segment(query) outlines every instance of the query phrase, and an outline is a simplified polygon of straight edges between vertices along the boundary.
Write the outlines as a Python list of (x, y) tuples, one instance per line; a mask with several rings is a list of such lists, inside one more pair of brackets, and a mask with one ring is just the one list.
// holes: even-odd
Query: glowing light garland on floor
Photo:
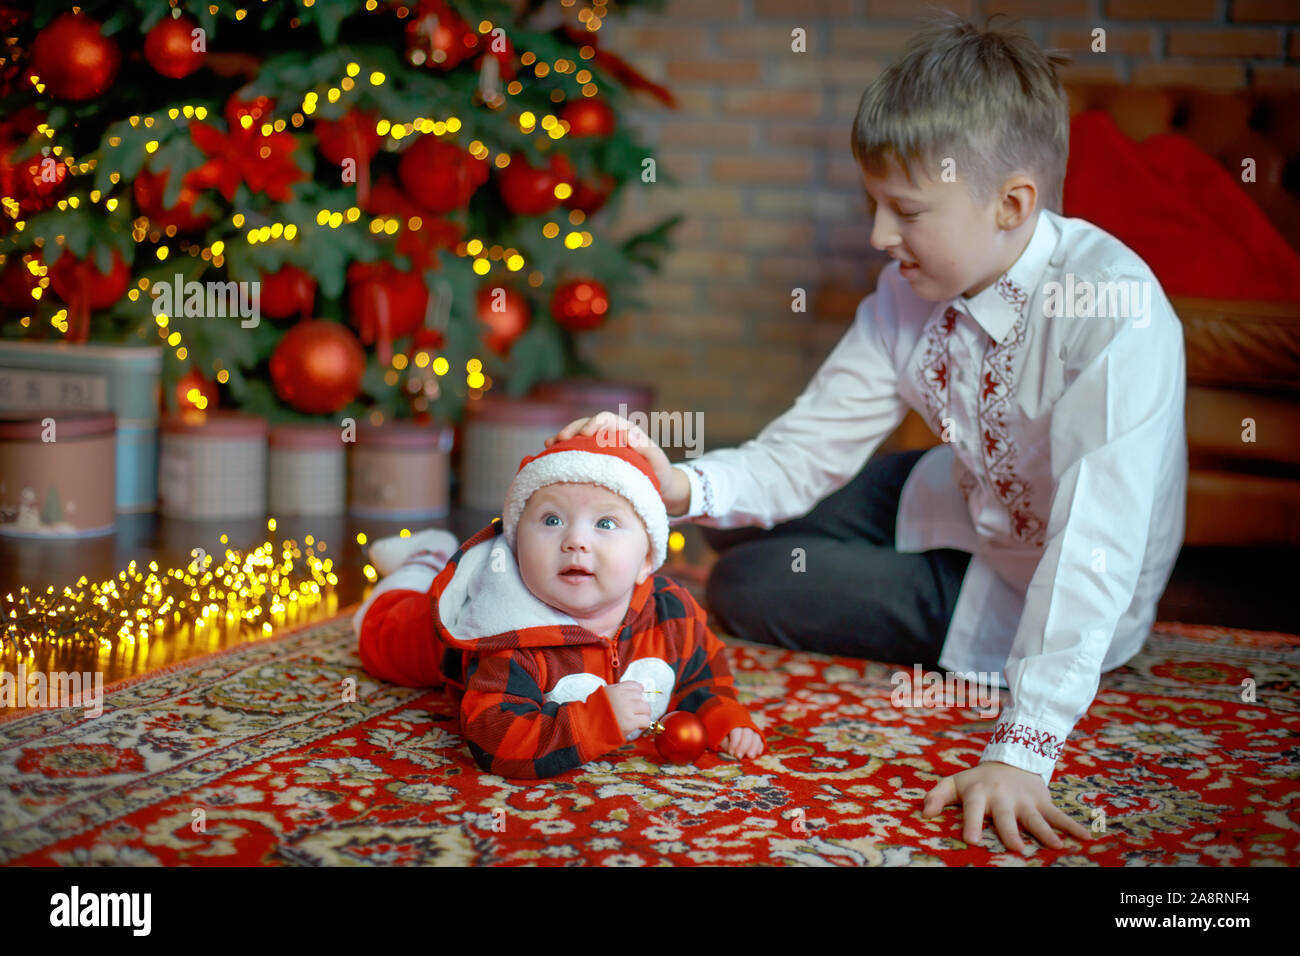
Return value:
[(161, 637), (190, 623), (197, 631), (206, 625), (258, 629), (264, 637), (273, 633), (276, 626), (329, 598), (338, 582), (331, 558), (321, 558), (317, 552), (327, 548), (306, 535), (304, 549), (294, 540), (282, 540), (277, 558), (275, 545), (269, 539), (247, 553), (228, 548), (219, 566), (212, 555), (203, 554), (186, 568), (170, 568), (162, 573), (156, 560), (148, 562), (147, 571), (132, 560), (115, 578), (90, 584), (84, 575), (58, 593), (52, 585), (42, 593), (22, 586), (17, 596), (9, 592), (0, 606), (4, 629), (0, 637), (0, 654), (16, 648), (20, 654), (32, 652), (40, 645), (97, 643), (102, 649)]

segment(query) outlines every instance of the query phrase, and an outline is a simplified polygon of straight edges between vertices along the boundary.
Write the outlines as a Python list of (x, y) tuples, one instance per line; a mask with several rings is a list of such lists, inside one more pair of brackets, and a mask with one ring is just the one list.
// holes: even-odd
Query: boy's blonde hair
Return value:
[(1039, 191), (1039, 207), (1059, 212), (1068, 151), (1069, 105), (1056, 71), (1070, 60), (1060, 51), (1042, 51), (1024, 33), (979, 28), (947, 10), (933, 16), (927, 26), (910, 39), (900, 60), (886, 68), (864, 91), (852, 129), (852, 150), (860, 166), (872, 175), (885, 175), (889, 159), (899, 163), (914, 184), (917, 164), (934, 180), (942, 180), (943, 159), (954, 159), (956, 180), (965, 183), (978, 203), (991, 201), (1005, 178), (1019, 171), (1033, 175)]

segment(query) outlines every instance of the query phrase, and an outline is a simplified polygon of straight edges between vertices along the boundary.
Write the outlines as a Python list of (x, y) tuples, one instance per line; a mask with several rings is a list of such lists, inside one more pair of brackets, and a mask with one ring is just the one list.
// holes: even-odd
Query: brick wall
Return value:
[[(607, 18), (600, 43), (674, 91), (681, 106), (673, 112), (642, 96), (627, 118), (659, 158), (660, 182), (629, 187), (615, 211), (617, 237), (679, 212), (685, 216), (663, 270), (642, 287), (645, 310), (621, 309), (601, 331), (584, 337), (583, 352), (611, 376), (655, 384), (658, 409), (704, 412), (706, 448), (727, 447), (751, 437), (790, 405), (843, 332), (860, 298), (871, 291), (887, 258), (869, 247), (870, 225), (849, 143), (851, 126), (864, 85), (901, 50), (921, 5), (913, 0), (670, 0), (662, 12)], [(1068, 49), (1076, 58), (1066, 78), (1227, 89), (1252, 85), (1300, 87), (1300, 0), (957, 0), (943, 5), (978, 22), (999, 11), (1013, 15), (1040, 45)], [(791, 52), (791, 30), (805, 28), (808, 53)], [(807, 312), (792, 312), (792, 289), (806, 290)], [(1092, 53), (1093, 29), (1106, 30), (1106, 53)]]

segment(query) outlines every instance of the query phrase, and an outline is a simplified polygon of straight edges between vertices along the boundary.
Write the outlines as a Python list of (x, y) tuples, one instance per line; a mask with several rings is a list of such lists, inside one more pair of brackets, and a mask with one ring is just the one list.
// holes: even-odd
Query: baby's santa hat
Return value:
[(579, 435), (557, 443), (535, 455), (524, 458), (508, 490), (503, 509), (503, 532), (512, 551), (516, 548), (516, 532), (520, 518), (531, 495), (542, 487), (561, 482), (588, 483), (602, 486), (627, 499), (647, 530), (653, 556), (652, 572), (665, 562), (669, 531), (668, 518), (657, 480), (649, 464), (639, 452), (610, 438), (611, 433), (605, 432), (594, 436)]

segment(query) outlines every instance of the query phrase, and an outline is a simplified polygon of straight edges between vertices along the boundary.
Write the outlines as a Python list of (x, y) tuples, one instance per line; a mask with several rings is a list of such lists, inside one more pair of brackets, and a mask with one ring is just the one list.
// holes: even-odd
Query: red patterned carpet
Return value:
[[(1300, 637), (1208, 627), (1161, 625), (1131, 665), (1104, 676), (1098, 699), (1070, 738), (1050, 788), (1056, 802), (1086, 825), (1104, 814), (1105, 831), (1084, 845), (1068, 837), (1062, 850), (1045, 849), (1029, 838), (1029, 858), (1006, 850), (989, 824), (979, 847), (963, 843), (957, 806), (928, 821), (920, 816), (921, 799), (939, 777), (976, 763), (992, 724), (974, 711), (891, 707), (891, 666), (732, 643), (732, 659), (744, 700), (766, 729), (769, 750), (756, 761), (738, 762), (707, 755), (692, 766), (662, 765), (649, 742), (633, 743), (578, 771), (542, 782), (508, 780), (479, 772), (457, 734), (454, 712), (442, 694), (379, 684), (361, 670), (347, 615), (333, 621), (187, 663), (110, 688), (102, 717), (88, 720), (72, 709), (0, 715), (0, 863), (13, 865), (782, 864), (1083, 866), (1108, 865), (1295, 866), (1300, 860), (1300, 697), (1296, 683)], [(1257, 700), (1241, 701), (1244, 679), (1255, 680)], [(355, 701), (342, 699), (346, 678), (356, 679)]]

